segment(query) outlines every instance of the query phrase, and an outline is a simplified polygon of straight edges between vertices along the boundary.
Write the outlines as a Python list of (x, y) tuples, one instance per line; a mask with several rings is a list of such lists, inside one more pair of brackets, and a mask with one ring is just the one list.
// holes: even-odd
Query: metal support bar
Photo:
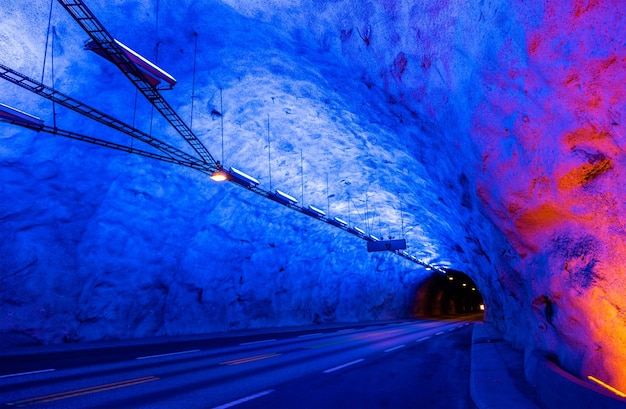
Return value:
[[(0, 77), (21, 87), (78, 113), (126, 134), (154, 147), (173, 158), (177, 158), (183, 161), (202, 163), (196, 158), (177, 148), (155, 138), (86, 104), (53, 89), (4, 65), (0, 64)], [(208, 171), (210, 169), (206, 164), (202, 164)]]
[(196, 161), (190, 162), (152, 152), (146, 151), (121, 144), (65, 130), (44, 125), (32, 124), (0, 118), (0, 122), (6, 122), (39, 132), (43, 132), (54, 135), (89, 143), (100, 146), (146, 157), (168, 163), (176, 164), (197, 170), (206, 174), (210, 174), (210, 171), (203, 164)]
[(152, 86), (144, 73), (131, 61), (96, 17), (81, 0), (58, 0), (59, 2), (101, 49), (108, 57), (127, 77), (161, 114), (193, 148), (204, 162), (208, 163), (213, 170), (218, 170), (217, 162), (202, 143), (163, 97), (156, 88)]

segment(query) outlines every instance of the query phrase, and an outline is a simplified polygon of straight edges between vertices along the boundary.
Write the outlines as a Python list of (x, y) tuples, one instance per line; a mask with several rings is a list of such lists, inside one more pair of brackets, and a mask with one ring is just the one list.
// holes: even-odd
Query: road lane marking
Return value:
[(264, 340), (249, 342), (241, 343), (240, 346), (249, 345), (251, 345), (265, 343), (276, 341), (276, 339), (267, 339), (269, 340)]
[(440, 331), (442, 332), (438, 332), (433, 335), (437, 336), (445, 333), (443, 332), (445, 331)]
[(240, 404), (269, 394), (273, 392), (275, 390), (271, 389), (265, 391), (242, 398), (222, 405), (214, 407), (213, 409), (226, 409)]
[(415, 341), (417, 342), (421, 342), (429, 339), (431, 337), (429, 336), (425, 337), (419, 339)]
[(365, 334), (357, 336), (358, 339), (371, 337), (393, 333), (402, 331), (404, 330), (398, 329), (394, 329), (396, 330), (390, 330), (379, 332)]
[(305, 337), (309, 337), (318, 335), (322, 335), (324, 333), (314, 333), (310, 334), (306, 334), (300, 335), (298, 337), (300, 338)]
[(100, 392), (131, 386), (137, 385), (153, 381), (159, 380), (160, 378), (153, 376), (147, 376), (145, 377), (139, 378), (90, 387), (73, 390), (52, 394), (27, 399), (5, 404), (8, 406), (21, 406), (32, 405), (51, 402), (70, 398)]
[(279, 353), (269, 353), (271, 354), (266, 354), (253, 356), (224, 362), (220, 363), (220, 365), (236, 365), (251, 362), (260, 360), (277, 356), (282, 355)]
[(351, 338), (334, 341), (318, 344), (307, 346), (305, 348), (313, 349), (325, 347), (353, 341), (360, 340), (381, 335), (403, 331), (398, 329), (396, 330), (389, 330), (380, 332), (370, 333), (360, 335), (356, 335)]
[(350, 328), (346, 329), (339, 330), (335, 331), (338, 333), (349, 332), (354, 331), (357, 329), (353, 328)]
[(160, 354), (147, 356), (137, 357), (136, 359), (138, 360), (154, 358), (170, 356), (178, 355), (183, 354), (199, 352), (201, 350), (197, 349), (194, 349), (196, 350), (190, 350), (177, 352)]
[(55, 369), (44, 369), (46, 370), (41, 370), (33, 371), (18, 373), (4, 375), (0, 376), (0, 378), (6, 378), (19, 376), (35, 374), (44, 373), (55, 371)]
[(333, 341), (325, 343), (306, 346), (306, 348), (313, 349), (321, 348), (323, 347), (335, 345), (343, 343), (350, 342), (354, 341), (354, 339), (345, 339), (343, 340)]
[(405, 347), (405, 345), (404, 344), (394, 347), (388, 349), (383, 352), (390, 352)]
[(450, 332), (453, 331), (457, 328), (451, 328), (446, 331)]
[(359, 360), (352, 361), (350, 362), (336, 367), (323, 371), (323, 373), (330, 373), (358, 363), (364, 361), (364, 359), (357, 359)]

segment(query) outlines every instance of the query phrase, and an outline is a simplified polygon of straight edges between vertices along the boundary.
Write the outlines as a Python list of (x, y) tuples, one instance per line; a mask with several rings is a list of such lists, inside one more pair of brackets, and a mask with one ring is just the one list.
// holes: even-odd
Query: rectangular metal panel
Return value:
[(399, 240), (394, 240), (372, 241), (368, 241), (367, 246), (368, 252), (387, 251), (401, 250), (406, 249), (406, 239), (401, 239)]

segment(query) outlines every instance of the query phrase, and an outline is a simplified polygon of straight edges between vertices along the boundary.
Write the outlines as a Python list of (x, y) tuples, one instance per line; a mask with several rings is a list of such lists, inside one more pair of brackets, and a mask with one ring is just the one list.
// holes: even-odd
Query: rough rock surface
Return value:
[[(626, 383), (625, 249), (623, 188), (626, 57), (626, 20), (619, 0), (562, 2), (358, 1), (128, 1), (114, 3), (94, 0), (87, 3), (116, 37), (166, 68), (180, 81), (166, 96), (218, 159), (258, 177), (265, 188), (276, 186), (378, 235), (406, 236), (411, 252), (424, 260), (467, 272), (485, 296), (489, 317), (520, 347), (539, 347), (553, 352), (566, 369), (584, 378), (590, 373), (624, 390)], [(232, 186), (216, 185), (197, 172), (0, 123), (0, 329), (5, 343), (32, 341), (49, 343), (204, 332), (329, 321), (381, 319), (408, 315), (416, 289), (429, 273), (390, 254), (369, 255), (359, 240)], [(138, 126), (182, 146), (165, 122), (157, 118), (113, 65), (81, 49), (85, 35), (55, 1), (43, 82)], [(29, 6), (0, 0), (0, 62), (40, 80), (42, 74), (50, 2), (38, 1)], [(2, 101), (53, 122), (53, 105), (0, 80)], [(128, 139), (63, 109), (56, 109), (57, 126), (129, 144)], [(221, 118), (224, 122), (224, 147), (221, 151)]]

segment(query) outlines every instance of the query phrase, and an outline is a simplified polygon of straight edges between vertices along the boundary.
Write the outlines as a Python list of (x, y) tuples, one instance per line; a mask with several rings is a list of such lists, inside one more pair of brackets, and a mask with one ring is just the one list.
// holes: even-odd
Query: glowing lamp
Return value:
[(462, 283), (462, 286), (465, 287), (468, 285), (466, 283)]
[(431, 271), (433, 269), (429, 266), (426, 266), (425, 270), (427, 271)]
[(451, 281), (452, 281), (455, 279), (451, 276), (450, 276), (447, 278)]
[(480, 310), (483, 311), (485, 310), (485, 308), (484, 304), (480, 304), (479, 307)]
[(213, 181), (220, 182), (228, 180), (228, 178), (227, 174), (224, 170), (220, 169), (220, 170), (214, 172), (210, 177)]

